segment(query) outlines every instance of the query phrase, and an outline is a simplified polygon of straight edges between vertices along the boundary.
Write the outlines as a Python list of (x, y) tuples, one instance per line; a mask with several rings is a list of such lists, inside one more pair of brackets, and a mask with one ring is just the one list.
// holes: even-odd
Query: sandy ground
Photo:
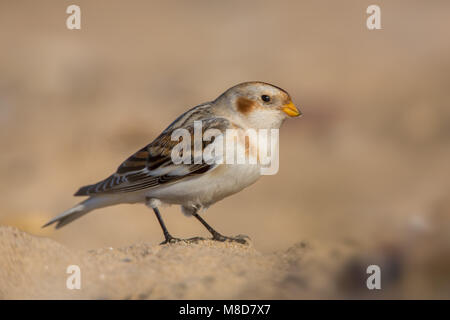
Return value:
[[(123, 248), (106, 248), (89, 251), (73, 251), (50, 239), (34, 237), (11, 227), (1, 227), (0, 232), (1, 245), (0, 287), (1, 298), (11, 299), (20, 298), (39, 298), (138, 299), (205, 299), (293, 297), (292, 292), (304, 286), (309, 294), (323, 294), (329, 291), (320, 292), (320, 288), (308, 286), (311, 280), (293, 271), (309, 250), (307, 243), (299, 244), (282, 253), (272, 254), (262, 254), (255, 249), (252, 244), (244, 245), (229, 243), (221, 243), (208, 240), (193, 244), (151, 245), (144, 243), (139, 243)], [(74, 264), (80, 267), (82, 278), (82, 290), (70, 290), (66, 289), (67, 267)], [(306, 266), (308, 262), (301, 261)]]
[[(203, 240), (196, 243), (179, 243), (167, 245), (151, 245), (147, 243), (138, 243), (122, 248), (105, 248), (87, 251), (71, 250), (55, 241), (30, 235), (11, 227), (0, 227), (0, 299), (261, 299), (362, 298), (366, 299), (389, 298), (449, 298), (450, 280), (447, 273), (446, 282), (441, 282), (425, 291), (423, 286), (408, 285), (408, 265), (413, 257), (406, 257), (394, 248), (383, 251), (364, 251), (354, 243), (347, 243), (328, 245), (304, 242), (298, 243), (286, 250), (268, 254), (263, 254), (255, 249), (251, 241), (246, 245)], [(381, 290), (368, 290), (366, 286), (366, 269), (375, 260), (383, 271)], [(69, 265), (76, 265), (80, 268), (81, 288), (69, 290), (66, 283), (71, 274), (66, 273)], [(444, 274), (450, 263), (447, 259), (447, 265), (441, 266)], [(426, 276), (425, 283), (431, 280)]]

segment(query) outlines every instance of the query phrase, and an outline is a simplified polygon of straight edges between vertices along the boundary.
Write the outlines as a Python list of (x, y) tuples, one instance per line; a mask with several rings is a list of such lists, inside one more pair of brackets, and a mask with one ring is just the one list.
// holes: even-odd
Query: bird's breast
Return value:
[(179, 182), (169, 186), (152, 190), (149, 196), (157, 198), (167, 203), (184, 205), (191, 204), (196, 204), (207, 207), (224, 198), (238, 192), (257, 181), (260, 176), (260, 166), (251, 164), (221, 164), (211, 171), (201, 176)]

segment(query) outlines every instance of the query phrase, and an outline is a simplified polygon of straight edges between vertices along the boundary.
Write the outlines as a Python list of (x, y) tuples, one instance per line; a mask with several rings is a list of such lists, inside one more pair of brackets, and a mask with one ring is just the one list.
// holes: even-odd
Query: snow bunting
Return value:
[[(286, 91), (273, 85), (261, 82), (245, 82), (230, 88), (213, 101), (201, 104), (182, 114), (171, 124), (152, 142), (135, 153), (121, 164), (115, 173), (98, 183), (82, 187), (76, 192), (74, 196), (88, 196), (89, 198), (49, 221), (44, 227), (56, 223), (56, 228), (60, 228), (93, 210), (121, 203), (144, 203), (154, 211), (164, 234), (165, 240), (162, 244), (180, 241), (172, 236), (165, 225), (158, 208), (163, 204), (175, 204), (180, 205), (183, 213), (189, 216), (193, 216), (201, 222), (212, 235), (212, 240), (246, 242), (243, 237), (225, 237), (211, 227), (199, 214), (201, 210), (207, 208), (216, 202), (241, 190), (257, 181), (261, 174), (261, 164), (236, 164), (217, 161), (209, 162), (201, 161), (174, 163), (173, 158), (173, 150), (181, 141), (172, 139), (176, 129), (184, 129), (191, 133), (195, 131), (195, 123), (202, 122), (202, 132), (214, 129), (223, 135), (227, 129), (278, 129), (287, 117), (296, 117), (301, 115), (300, 111), (295, 107)], [(217, 139), (202, 142), (204, 148)], [(244, 142), (244, 149), (249, 151), (248, 140)]]

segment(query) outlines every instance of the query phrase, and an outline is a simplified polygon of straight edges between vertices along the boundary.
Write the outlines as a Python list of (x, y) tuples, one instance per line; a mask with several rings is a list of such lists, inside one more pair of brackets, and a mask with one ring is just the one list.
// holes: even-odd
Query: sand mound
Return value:
[[(264, 254), (256, 250), (252, 244), (244, 245), (206, 240), (195, 243), (180, 243), (168, 245), (150, 245), (146, 243), (138, 243), (122, 248), (104, 248), (87, 251), (79, 251), (65, 247), (51, 239), (33, 236), (12, 227), (0, 227), (0, 299), (239, 299), (290, 299), (313, 298), (365, 298), (446, 297), (448, 276), (439, 276), (434, 268), (423, 266), (426, 278), (407, 266), (415, 265), (413, 254), (392, 247), (382, 250), (369, 251), (350, 243), (325, 245), (318, 243), (301, 242), (284, 251)], [(376, 261), (382, 269), (382, 290), (368, 290), (366, 286), (366, 267)], [(70, 265), (78, 265), (81, 276), (81, 289), (67, 289), (67, 279), (71, 277), (67, 270)], [(444, 260), (429, 260), (436, 261), (440, 267)], [(429, 275), (433, 275), (438, 281), (432, 281)]]
[[(335, 273), (337, 263), (322, 263), (333, 258), (334, 261), (339, 261), (340, 252), (334, 251), (318, 259), (320, 250), (315, 250), (307, 243), (299, 243), (285, 252), (262, 254), (253, 248), (251, 242), (248, 246), (232, 243), (221, 243), (207, 240), (192, 244), (180, 243), (162, 246), (139, 243), (123, 248), (106, 248), (84, 252), (71, 250), (50, 239), (33, 236), (12, 227), (0, 227), (0, 298), (6, 299), (27, 298), (35, 299), (40, 298), (137, 299), (188, 299), (205, 298), (209, 299), (230, 298), (295, 298), (331, 295), (329, 280)], [(66, 272), (69, 265), (76, 265), (80, 267), (81, 275), (81, 290), (68, 290), (65, 283), (70, 275)]]

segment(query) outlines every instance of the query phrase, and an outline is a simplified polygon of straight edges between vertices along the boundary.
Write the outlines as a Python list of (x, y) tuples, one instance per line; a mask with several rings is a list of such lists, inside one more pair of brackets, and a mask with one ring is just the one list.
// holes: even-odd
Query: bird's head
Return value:
[(290, 96), (285, 90), (270, 84), (262, 82), (246, 82), (237, 85), (229, 89), (215, 100), (217, 104), (231, 112), (233, 118), (236, 122), (244, 124), (246, 127), (259, 128), (279, 128), (284, 119), (291, 117), (297, 117), (302, 114), (293, 103)]

